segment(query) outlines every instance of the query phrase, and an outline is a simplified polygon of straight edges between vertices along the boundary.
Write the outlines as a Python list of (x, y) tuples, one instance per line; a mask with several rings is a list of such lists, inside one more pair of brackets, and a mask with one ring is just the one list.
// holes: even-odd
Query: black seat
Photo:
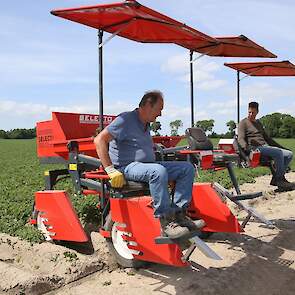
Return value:
[(206, 135), (203, 129), (195, 127), (191, 128), (187, 128), (185, 132), (188, 142), (189, 146), (191, 150), (213, 150), (213, 145)]
[[(211, 141), (206, 135), (206, 134), (202, 128), (195, 127), (186, 129), (186, 134), (189, 146), (191, 150), (212, 150), (213, 152), (213, 145)], [(239, 156), (235, 154), (228, 154), (222, 151), (221, 152), (217, 151), (214, 151), (213, 156), (213, 164), (216, 166), (223, 166), (228, 162), (236, 162), (239, 160)]]
[(148, 183), (142, 182), (127, 181), (125, 185), (121, 188), (111, 188), (111, 192), (113, 197), (118, 198), (135, 197), (139, 196), (143, 196), (150, 195), (150, 192)]

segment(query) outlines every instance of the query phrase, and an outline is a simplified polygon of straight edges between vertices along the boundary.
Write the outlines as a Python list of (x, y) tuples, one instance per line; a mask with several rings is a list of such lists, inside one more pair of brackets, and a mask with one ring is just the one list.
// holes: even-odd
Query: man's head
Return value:
[(150, 122), (154, 122), (158, 116), (161, 116), (161, 114), (164, 104), (163, 98), (163, 94), (159, 91), (149, 91), (144, 94), (139, 104), (139, 109), (141, 118), (144, 122), (148, 123)]
[(257, 115), (259, 111), (259, 104), (256, 102), (250, 102), (248, 105), (248, 119), (251, 121), (255, 121)]

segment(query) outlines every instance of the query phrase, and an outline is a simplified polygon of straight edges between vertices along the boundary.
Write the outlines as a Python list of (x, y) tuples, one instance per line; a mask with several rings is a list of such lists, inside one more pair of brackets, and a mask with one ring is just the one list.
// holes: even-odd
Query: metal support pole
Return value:
[(240, 72), (238, 69), (237, 74), (237, 124), (239, 124), (240, 120)]
[(99, 55), (99, 131), (102, 131), (103, 129), (103, 49), (101, 45), (103, 41), (103, 32), (102, 30), (98, 30), (99, 47), (98, 51)]
[(190, 51), (190, 86), (191, 102), (191, 127), (194, 127), (194, 97), (193, 80), (193, 51)]
[(241, 193), (237, 179), (234, 172), (233, 165), (231, 162), (227, 162), (229, 163), (226, 163), (226, 168), (227, 166), (228, 172), (229, 174), (233, 185), (236, 191), (237, 195), (241, 195)]
[[(103, 130), (103, 45), (102, 47), (103, 41), (103, 31), (99, 29), (98, 33), (99, 45), (99, 50), (98, 48), (99, 54), (99, 132)], [(103, 180), (101, 182), (101, 190), (100, 205), (102, 210), (104, 209), (105, 205), (105, 199), (104, 201), (105, 193), (105, 186)], [(103, 227), (104, 219), (103, 214), (102, 213), (101, 221)]]

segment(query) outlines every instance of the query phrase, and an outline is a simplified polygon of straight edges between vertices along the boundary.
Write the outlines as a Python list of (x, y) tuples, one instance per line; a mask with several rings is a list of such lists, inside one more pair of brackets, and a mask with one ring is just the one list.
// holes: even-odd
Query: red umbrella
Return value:
[(192, 51), (197, 51), (197, 52), (211, 56), (228, 57), (260, 57), (267, 58), (265, 57), (273, 58), (278, 57), (272, 53), (259, 45), (250, 39), (243, 35), (232, 37), (215, 37), (216, 43), (205, 41), (195, 43), (192, 41), (182, 41), (177, 44), (187, 48)]
[(130, 0), (124, 2), (74, 8), (55, 10), (51, 12), (54, 15), (76, 22), (95, 28), (99, 30), (99, 93), (99, 104), (100, 126), (103, 126), (102, 117), (103, 119), (103, 93), (102, 58), (102, 42), (103, 30), (113, 34), (110, 38), (116, 35), (132, 40), (145, 43), (175, 43), (185, 41), (193, 42), (197, 44), (201, 41), (216, 43), (215, 39), (190, 27), (167, 16), (142, 5), (134, 0)]
[(124, 2), (83, 7), (58, 10), (53, 10), (51, 13), (57, 16), (64, 18), (98, 29), (111, 33), (115, 33), (120, 36), (135, 41), (147, 43), (171, 43), (179, 41), (193, 41), (197, 43), (199, 41), (208, 41), (215, 42), (215, 39), (167, 16), (140, 4), (136, 1), (130, 0)]
[(233, 69), (237, 71), (237, 102), (238, 124), (240, 120), (240, 107), (239, 103), (240, 99), (240, 75), (239, 77), (240, 71), (244, 73), (248, 76), (295, 76), (295, 65), (288, 61), (282, 61), (278, 62), (260, 62), (238, 63), (225, 63), (224, 65)]

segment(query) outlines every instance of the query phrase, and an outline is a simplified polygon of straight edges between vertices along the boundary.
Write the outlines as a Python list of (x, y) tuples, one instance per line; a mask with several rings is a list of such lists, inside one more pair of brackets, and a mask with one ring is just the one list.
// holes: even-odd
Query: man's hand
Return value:
[(124, 178), (124, 175), (119, 171), (113, 167), (113, 165), (106, 167), (105, 170), (108, 175), (110, 178), (110, 182), (112, 187), (117, 188), (121, 188), (126, 182)]

